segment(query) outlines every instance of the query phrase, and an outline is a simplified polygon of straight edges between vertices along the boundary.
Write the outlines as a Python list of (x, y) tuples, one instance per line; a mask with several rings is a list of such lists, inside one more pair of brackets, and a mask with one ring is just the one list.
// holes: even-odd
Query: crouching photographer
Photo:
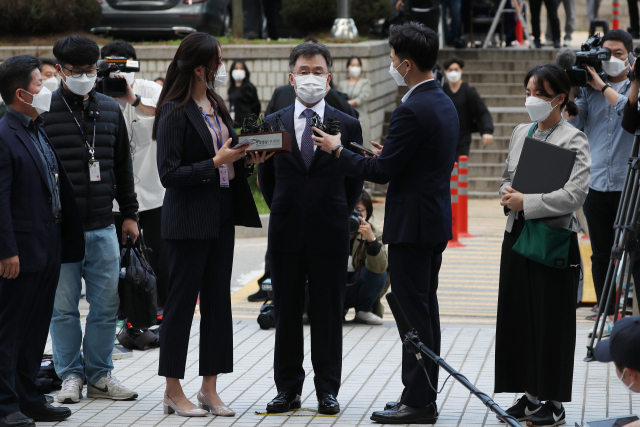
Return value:
[(351, 255), (349, 259), (346, 295), (344, 309), (355, 308), (356, 312), (355, 322), (373, 325), (379, 325), (383, 323), (381, 318), (373, 312), (373, 306), (380, 295), (387, 281), (388, 257), (386, 249), (381, 241), (382, 233), (369, 221), (373, 214), (373, 204), (369, 194), (363, 189), (362, 194), (355, 207), (355, 211), (350, 218), (351, 244)]

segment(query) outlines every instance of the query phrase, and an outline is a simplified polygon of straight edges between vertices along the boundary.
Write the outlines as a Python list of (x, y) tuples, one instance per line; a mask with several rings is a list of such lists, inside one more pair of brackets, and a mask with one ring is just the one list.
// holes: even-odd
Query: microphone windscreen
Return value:
[(99, 71), (103, 71), (108, 69), (109, 65), (108, 64), (105, 60), (98, 60), (97, 63), (97, 67)]
[(389, 306), (396, 321), (399, 332), (402, 338), (408, 333), (412, 331), (412, 328), (406, 316), (397, 299), (394, 294), (391, 292), (386, 295)]
[(576, 61), (576, 55), (574, 51), (569, 48), (562, 48), (558, 53), (555, 60), (556, 64), (566, 70), (570, 69), (574, 65)]

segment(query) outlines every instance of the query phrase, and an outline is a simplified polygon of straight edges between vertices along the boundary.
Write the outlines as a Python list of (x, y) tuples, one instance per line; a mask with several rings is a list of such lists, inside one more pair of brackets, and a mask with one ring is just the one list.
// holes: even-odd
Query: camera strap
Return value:
[(63, 95), (60, 92), (59, 95), (64, 102), (74, 119), (83, 138), (91, 156), (90, 164), (95, 161), (95, 144), (96, 136), (95, 138), (96, 128), (96, 118), (94, 114), (93, 123), (93, 140), (91, 146), (89, 143), (83, 130), (76, 117)]
[(356, 254), (359, 255), (359, 263), (358, 274), (354, 282), (349, 284), (348, 282), (347, 285), (348, 287), (354, 285), (360, 280), (362, 271), (364, 264), (364, 254), (366, 250), (366, 248), (363, 249), (363, 246), (366, 240), (362, 240), (359, 245), (357, 249)]

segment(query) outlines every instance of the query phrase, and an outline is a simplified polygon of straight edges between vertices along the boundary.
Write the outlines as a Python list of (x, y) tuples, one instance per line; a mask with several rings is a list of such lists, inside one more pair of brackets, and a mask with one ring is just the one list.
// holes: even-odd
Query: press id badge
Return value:
[(92, 182), (96, 182), (101, 181), (99, 162), (95, 161), (97, 162), (89, 162), (90, 181)]
[(227, 167), (225, 166), (226, 167), (221, 167), (219, 168), (220, 182), (220, 187), (228, 187), (230, 186), (229, 181), (229, 172)]

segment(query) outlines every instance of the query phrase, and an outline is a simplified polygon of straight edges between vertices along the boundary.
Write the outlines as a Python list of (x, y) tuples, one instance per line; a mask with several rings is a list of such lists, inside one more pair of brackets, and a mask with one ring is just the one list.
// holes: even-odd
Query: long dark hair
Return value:
[[(217, 70), (220, 62), (220, 44), (218, 40), (209, 34), (200, 32), (191, 34), (184, 38), (176, 52), (173, 60), (168, 68), (163, 88), (156, 107), (157, 112), (153, 127), (152, 138), (156, 139), (161, 110), (164, 103), (176, 100), (179, 104), (170, 114), (182, 107), (184, 111), (190, 100), (194, 83), (197, 77), (193, 72), (197, 67), (202, 66), (209, 70)], [(218, 113), (231, 123), (231, 117), (221, 96), (211, 89), (207, 89), (207, 95), (217, 103)]]
[[(569, 95), (572, 88), (569, 78), (564, 69), (556, 64), (549, 63), (538, 65), (530, 69), (527, 73), (524, 80), (524, 87), (526, 88), (531, 78), (536, 76), (536, 88), (544, 97), (553, 97), (561, 94), (565, 94), (565, 99), (560, 108), (561, 109), (566, 106), (568, 113), (572, 116), (578, 115), (579, 109), (575, 103), (569, 99)], [(546, 91), (544, 83), (546, 80), (554, 94), (550, 94)]]
[(236, 82), (232, 75), (233, 71), (237, 64), (241, 64), (245, 72), (245, 77), (241, 85), (244, 86), (245, 84), (250, 82), (250, 73), (244, 61), (242, 60), (234, 60), (228, 73), (229, 79), (229, 91), (234, 91), (236, 87)]
[(369, 194), (366, 190), (363, 189), (360, 198), (359, 197), (358, 203), (362, 203), (365, 207), (367, 211), (367, 216), (365, 219), (367, 222), (372, 217), (373, 213), (373, 205), (372, 200)]

